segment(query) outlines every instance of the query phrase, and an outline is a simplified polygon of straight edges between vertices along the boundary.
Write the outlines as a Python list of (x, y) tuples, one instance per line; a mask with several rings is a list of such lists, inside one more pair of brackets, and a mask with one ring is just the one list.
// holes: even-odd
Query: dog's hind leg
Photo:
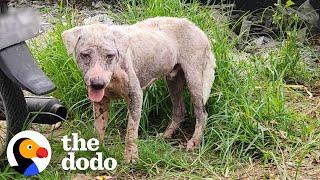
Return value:
[[(214, 75), (214, 68), (213, 59), (209, 58), (204, 60), (202, 55), (198, 58), (192, 57), (195, 59), (201, 59), (202, 57), (204, 63), (182, 64), (182, 68), (184, 72), (187, 86), (189, 90), (191, 99), (193, 105), (196, 121), (194, 133), (191, 139), (187, 143), (187, 150), (192, 150), (196, 148), (200, 145), (203, 132), (206, 122), (207, 117), (207, 113), (205, 109), (205, 104), (209, 96), (210, 90), (212, 86), (212, 83)], [(195, 60), (192, 62), (196, 62)]]
[(201, 141), (201, 139), (207, 116), (207, 112), (206, 112), (204, 103), (203, 98), (204, 98), (202, 92), (203, 94), (202, 79), (199, 72), (194, 72), (192, 73), (192, 77), (189, 73), (190, 73), (189, 71), (188, 75), (186, 74), (186, 82), (190, 93), (191, 99), (193, 106), (196, 119), (196, 122), (193, 136), (192, 137), (187, 143), (187, 150), (192, 150), (196, 148), (200, 145)]
[(185, 85), (185, 79), (183, 71), (179, 67), (179, 70), (172, 75), (173, 74), (168, 75), (166, 78), (167, 83), (169, 91), (173, 109), (172, 112), (172, 117), (171, 122), (164, 132), (164, 138), (171, 138), (176, 129), (179, 128), (180, 124), (184, 121), (185, 111), (185, 106), (182, 93), (184, 89)]
[(193, 106), (196, 119), (196, 123), (194, 132), (192, 137), (187, 143), (187, 150), (192, 150), (196, 148), (200, 145), (203, 132), (206, 122), (208, 116), (205, 107), (205, 105), (210, 95), (211, 88), (214, 80), (214, 74), (216, 65), (215, 64), (215, 59), (212, 53), (209, 45), (205, 50), (205, 54), (197, 53), (193, 52), (193, 54), (186, 55), (183, 57), (181, 57), (181, 66), (184, 72), (187, 86), (189, 90), (191, 99)]

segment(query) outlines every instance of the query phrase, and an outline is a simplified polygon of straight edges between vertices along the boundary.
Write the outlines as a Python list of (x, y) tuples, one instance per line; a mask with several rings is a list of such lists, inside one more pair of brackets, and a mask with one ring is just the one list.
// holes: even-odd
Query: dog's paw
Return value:
[(104, 139), (105, 136), (105, 133), (104, 132), (102, 133), (96, 133), (96, 136), (100, 143), (103, 144), (104, 142), (105, 137)]
[(197, 149), (199, 146), (201, 141), (197, 139), (192, 138), (187, 142), (186, 146), (186, 150), (189, 151), (191, 151)]
[(138, 153), (137, 147), (129, 147), (131, 148), (126, 148), (124, 155), (125, 163), (128, 164), (132, 163), (136, 163), (136, 162), (138, 159), (139, 158)]
[(138, 153), (132, 153), (130, 154), (125, 154), (125, 158), (124, 156), (125, 160), (125, 163), (128, 164), (132, 164), (137, 162), (138, 158)]
[(168, 126), (163, 134), (163, 137), (167, 139), (168, 139), (172, 138), (175, 131), (179, 128), (180, 124), (183, 120), (178, 122), (176, 121), (172, 121), (169, 126)]

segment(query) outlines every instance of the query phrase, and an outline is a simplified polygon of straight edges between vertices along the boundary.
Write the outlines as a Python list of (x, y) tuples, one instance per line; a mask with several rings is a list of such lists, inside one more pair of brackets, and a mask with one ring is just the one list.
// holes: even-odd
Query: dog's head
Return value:
[(66, 48), (69, 54), (74, 53), (79, 67), (83, 74), (85, 83), (88, 89), (88, 95), (90, 100), (94, 102), (99, 102), (103, 99), (104, 95), (104, 90), (108, 85), (112, 78), (113, 74), (115, 70), (120, 64), (120, 53), (126, 50), (123, 41), (123, 37), (120, 37), (119, 32), (114, 31), (106, 25), (100, 24), (95, 24), (91, 25), (77, 27), (67, 30), (62, 33), (62, 37)]

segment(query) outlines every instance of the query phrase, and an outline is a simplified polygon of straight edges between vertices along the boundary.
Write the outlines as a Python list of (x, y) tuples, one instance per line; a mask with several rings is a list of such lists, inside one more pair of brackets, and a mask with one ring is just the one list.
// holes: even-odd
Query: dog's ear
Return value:
[(62, 38), (65, 46), (69, 55), (74, 52), (74, 51), (76, 47), (77, 43), (79, 40), (83, 32), (83, 27), (77, 27), (70, 29), (63, 32), (62, 34)]
[(126, 58), (128, 49), (130, 45), (130, 39), (128, 35), (126, 33), (118, 31), (113, 31), (113, 35), (115, 36), (115, 42), (117, 50), (119, 57), (124, 58)]

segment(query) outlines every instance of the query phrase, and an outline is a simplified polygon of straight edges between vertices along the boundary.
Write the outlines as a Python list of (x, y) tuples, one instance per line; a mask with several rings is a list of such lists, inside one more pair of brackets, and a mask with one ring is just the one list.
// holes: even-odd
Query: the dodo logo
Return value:
[(47, 139), (41, 134), (37, 132), (28, 130), (29, 131), (23, 131), (15, 135), (10, 141), (7, 148), (7, 158), (10, 165), (12, 167), (17, 171), (22, 174), (26, 176), (30, 176), (37, 175), (47, 167), (50, 161), (51, 157), (51, 148), (49, 143)]

